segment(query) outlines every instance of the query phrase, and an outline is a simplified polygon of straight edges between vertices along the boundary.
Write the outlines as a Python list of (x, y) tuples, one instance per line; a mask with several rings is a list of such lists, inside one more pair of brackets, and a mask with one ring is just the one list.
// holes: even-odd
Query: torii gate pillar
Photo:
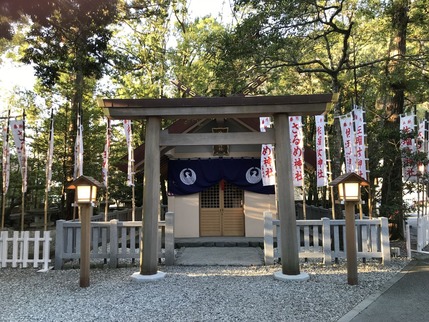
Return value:
[(160, 208), (159, 196), (160, 178), (160, 152), (159, 147), (160, 137), (161, 117), (146, 117), (145, 148), (145, 155), (143, 191), (142, 228), (143, 232), (140, 242), (140, 272), (136, 273), (131, 276), (137, 280), (148, 281), (162, 279), (166, 274), (158, 271), (157, 237), (158, 231), (158, 216)]
[(276, 142), (275, 146), (277, 183), (276, 185), (277, 211), (280, 222), (281, 250), (282, 271), (274, 273), (275, 278), (281, 280), (307, 280), (310, 276), (306, 273), (300, 273), (299, 264), (299, 254), (297, 242), (296, 219), (296, 215), (293, 184), (291, 158), (291, 150), (288, 114), (274, 114), (275, 140)]

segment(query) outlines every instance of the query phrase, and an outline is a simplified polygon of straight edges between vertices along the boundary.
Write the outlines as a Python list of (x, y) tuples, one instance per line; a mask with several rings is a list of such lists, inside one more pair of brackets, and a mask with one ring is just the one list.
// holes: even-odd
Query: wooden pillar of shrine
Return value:
[(158, 117), (146, 117), (145, 154), (143, 192), (143, 204), (142, 223), (143, 235), (140, 242), (140, 275), (152, 275), (157, 274), (158, 262), (157, 244), (158, 224), (158, 219), (160, 204), (160, 152), (159, 147), (161, 119)]
[(299, 262), (299, 255), (297, 242), (296, 221), (296, 216), (293, 181), (292, 174), (290, 136), (288, 114), (274, 114), (275, 138), (276, 143), (275, 148), (277, 183), (276, 182), (277, 211), (280, 222), (281, 252), (282, 274), (287, 275), (300, 275)]

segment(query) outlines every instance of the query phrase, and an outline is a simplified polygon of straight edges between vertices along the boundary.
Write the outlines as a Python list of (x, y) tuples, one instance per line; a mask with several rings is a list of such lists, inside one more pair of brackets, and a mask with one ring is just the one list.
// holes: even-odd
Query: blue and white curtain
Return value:
[(175, 195), (186, 195), (200, 192), (216, 184), (222, 179), (244, 190), (250, 191), (263, 194), (274, 194), (274, 186), (263, 186), (260, 165), (260, 159), (221, 159), (187, 160), (169, 160), (168, 169), (168, 189), (170, 194)]

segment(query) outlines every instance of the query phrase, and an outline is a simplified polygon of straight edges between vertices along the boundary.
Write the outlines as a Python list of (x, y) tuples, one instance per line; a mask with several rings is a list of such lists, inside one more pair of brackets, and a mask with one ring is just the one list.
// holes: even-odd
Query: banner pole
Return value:
[(21, 213), (21, 231), (24, 231), (25, 211), (25, 203), (26, 183), (26, 176), (27, 170), (25, 145), (25, 109), (23, 109), (23, 116), (22, 114), (23, 120), (22, 119), (23, 129), (23, 142), (21, 142), (22, 154), (22, 167), (21, 171), (22, 175), (22, 184)]
[(10, 168), (9, 159), (9, 131), (10, 123), (9, 125), (10, 113), (10, 109), (9, 107), (6, 119), (5, 137), (4, 138), (2, 156), (2, 173), (3, 177), (2, 196), (2, 210), (1, 229), (5, 228), (4, 227), (5, 221), (6, 197), (9, 181), (9, 177), (8, 172)]

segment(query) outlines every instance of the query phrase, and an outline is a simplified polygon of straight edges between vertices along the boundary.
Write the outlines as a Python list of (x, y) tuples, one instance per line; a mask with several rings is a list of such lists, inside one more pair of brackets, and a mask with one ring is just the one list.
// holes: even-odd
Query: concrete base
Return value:
[(283, 281), (305, 281), (309, 279), (310, 278), (309, 274), (305, 273), (301, 273), (297, 275), (287, 275), (282, 273), (282, 271), (279, 271), (274, 273), (274, 279), (280, 280)]
[(164, 278), (166, 274), (167, 273), (161, 272), (160, 271), (155, 274), (151, 275), (143, 275), (139, 273), (141, 272), (136, 272), (131, 275), (132, 276), (130, 277), (139, 282), (151, 282), (160, 280)]

